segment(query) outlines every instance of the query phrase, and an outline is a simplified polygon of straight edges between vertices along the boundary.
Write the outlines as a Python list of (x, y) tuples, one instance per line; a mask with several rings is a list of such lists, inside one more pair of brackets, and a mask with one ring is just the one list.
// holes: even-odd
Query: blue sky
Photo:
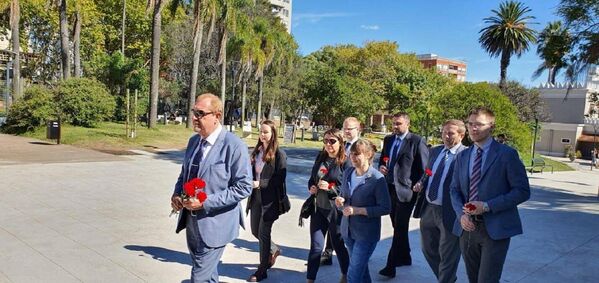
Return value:
[[(478, 42), (479, 30), (484, 26), (483, 18), (491, 16), (491, 9), (498, 9), (500, 1), (482, 0), (423, 0), (419, 1), (397, 0), (293, 0), (292, 33), (299, 44), (301, 54), (305, 55), (317, 50), (326, 45), (346, 44), (350, 43), (361, 46), (364, 42), (372, 40), (388, 40), (397, 42), (401, 53), (434, 53), (443, 57), (465, 61), (467, 65), (467, 81), (488, 81), (497, 82), (499, 78), (499, 58), (492, 58), (483, 50)], [(546, 74), (533, 81), (531, 75), (541, 62), (536, 53), (535, 44), (521, 58), (513, 57), (508, 68), (508, 78), (530, 86), (537, 86), (546, 80)], [(543, 29), (548, 22), (560, 19), (555, 12), (560, 0), (521, 1), (532, 10), (531, 15), (535, 16), (533, 28), (539, 31)], [(558, 80), (563, 80), (563, 76), (559, 76)]]

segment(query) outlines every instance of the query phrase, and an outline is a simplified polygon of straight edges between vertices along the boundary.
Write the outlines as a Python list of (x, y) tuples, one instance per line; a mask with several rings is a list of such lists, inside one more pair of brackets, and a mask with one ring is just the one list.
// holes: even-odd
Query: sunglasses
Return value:
[(323, 143), (327, 145), (333, 145), (338, 142), (337, 141), (336, 139), (323, 139)]
[(213, 114), (215, 112), (204, 112), (203, 110), (199, 110), (193, 109), (192, 111), (195, 118), (200, 119), (207, 115)]

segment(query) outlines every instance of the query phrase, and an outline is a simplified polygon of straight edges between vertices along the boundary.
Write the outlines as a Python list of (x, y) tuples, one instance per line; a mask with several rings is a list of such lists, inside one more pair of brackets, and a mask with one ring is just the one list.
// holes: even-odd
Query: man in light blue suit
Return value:
[[(218, 282), (218, 272), (217, 267), (224, 250), (225, 245), (237, 238), (239, 231), (239, 225), (243, 226), (244, 215), (240, 202), (251, 194), (252, 186), (251, 169), (247, 147), (240, 139), (233, 134), (224, 130), (220, 122), (223, 111), (223, 104), (217, 96), (207, 93), (197, 97), (193, 112), (193, 119), (194, 129), (198, 134), (190, 138), (187, 148), (181, 171), (171, 198), (171, 205), (175, 211), (181, 210), (177, 225), (176, 232), (186, 229), (187, 244), (192, 260), (191, 283), (208, 282)], [(208, 197), (203, 203), (195, 199), (182, 200), (180, 196), (185, 182), (196, 177), (202, 178), (206, 182), (205, 191)]]
[(496, 142), (491, 135), (495, 125), (495, 117), (493, 111), (485, 107), (479, 107), (472, 110), (469, 115), (467, 124), (469, 136), (474, 143), (471, 147), (457, 155), (450, 189), (452, 204), (460, 225), (455, 225), (453, 231), (455, 235), (460, 236), (460, 246), (465, 263), (468, 277), (470, 282), (499, 282), (509, 246), (510, 237), (523, 233), (517, 205), (529, 199), (530, 195), (530, 187), (524, 166), (520, 160), (517, 151), (506, 145)]
[(450, 191), (450, 186), (455, 163), (455, 156), (467, 148), (461, 144), (466, 132), (464, 121), (449, 119), (443, 125), (441, 133), (443, 144), (432, 148), (427, 168), (432, 171), (430, 175), (424, 174), (422, 178), (413, 188), (414, 192), (419, 192), (414, 213), (414, 218), (420, 218), (421, 245), (423, 253), (429, 265), (437, 278), (438, 282), (451, 283), (456, 281), (456, 272), (458, 267), (460, 256), (459, 238), (452, 233), (455, 224), (460, 225), (455, 221), (456, 215), (451, 204)]

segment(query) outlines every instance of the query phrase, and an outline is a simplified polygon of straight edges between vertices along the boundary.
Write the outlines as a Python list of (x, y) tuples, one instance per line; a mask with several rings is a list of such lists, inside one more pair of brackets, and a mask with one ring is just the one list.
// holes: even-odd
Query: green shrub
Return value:
[(23, 97), (14, 103), (9, 110), (6, 124), (2, 126), (2, 131), (11, 134), (21, 134), (29, 131), (33, 131), (35, 128), (45, 124), (46, 120), (58, 118), (56, 116), (56, 106), (54, 102), (54, 97), (51, 91), (47, 88), (39, 86), (33, 86), (25, 90)]
[(73, 78), (61, 82), (58, 86), (56, 93), (58, 104), (65, 122), (67, 122), (73, 125), (88, 127), (93, 127), (99, 122), (110, 119), (114, 113), (115, 107), (115, 101), (103, 84), (97, 81), (83, 78)]

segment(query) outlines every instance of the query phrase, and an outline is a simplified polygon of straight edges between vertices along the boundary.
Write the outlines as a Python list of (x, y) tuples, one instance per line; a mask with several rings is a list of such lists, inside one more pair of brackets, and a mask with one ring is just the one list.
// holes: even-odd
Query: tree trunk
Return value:
[(500, 65), (500, 80), (499, 84), (500, 88), (504, 87), (506, 83), (507, 71), (507, 67), (509, 66), (510, 60), (510, 53), (506, 51), (503, 51), (501, 56)]
[(192, 115), (193, 117), (193, 109), (195, 104), (195, 100), (197, 93), (197, 79), (200, 61), (201, 48), (203, 33), (203, 24), (200, 20), (200, 23), (194, 29), (194, 37), (193, 62), (191, 74), (190, 85), (190, 90), (188, 100), (188, 111), (186, 127), (191, 128), (193, 124)]
[(548, 82), (554, 85), (555, 83), (555, 67), (550, 67), (548, 70)]
[(80, 47), (80, 37), (82, 21), (80, 12), (78, 10), (76, 13), (74, 27), (73, 38), (74, 69), (74, 77), (78, 77), (77, 78), (81, 77), (81, 70)]
[(160, 45), (161, 25), (161, 8), (163, 4), (162, 0), (156, 0), (154, 5), (152, 29), (152, 38), (151, 61), (151, 76), (150, 99), (150, 108), (148, 128), (155, 128), (157, 123), (157, 107), (158, 103), (159, 81)]
[(243, 124), (246, 120), (246, 99), (247, 83), (247, 79), (244, 78), (243, 80), (242, 91), (242, 111), (241, 115), (242, 119), (242, 127), (243, 125)]
[(268, 118), (270, 120), (272, 120), (273, 113), (272, 115), (274, 108), (275, 100), (274, 97), (271, 101), (269, 110), (268, 115), (267, 119)]
[[(20, 37), (19, 39), (20, 29), (19, 23), (20, 21), (20, 5), (18, 0), (12, 0), (11, 11), (12, 18), (11, 25), (11, 38), (13, 53), (13, 71), (12, 92), (13, 102), (18, 100), (21, 96), (20, 77)], [(9, 107), (11, 106), (8, 104), (11, 100), (6, 102)]]
[(60, 0), (59, 11), (60, 27), (61, 49), (61, 59), (63, 75), (63, 79), (68, 79), (70, 76), (69, 44), (68, 32), (67, 13), (67, 0)]
[(263, 90), (263, 77), (260, 77), (259, 80), (259, 87), (258, 102), (257, 108), (256, 125), (258, 126), (260, 122), (262, 119), (262, 111), (261, 106), (262, 102)]
[[(223, 48), (221, 67), (221, 100), (224, 106), (226, 104), (226, 56), (226, 39), (224, 43), (225, 45), (225, 46), (220, 48)], [(221, 124), (225, 125), (224, 124), (225, 112), (224, 110), (226, 109), (223, 109), (223, 113), (221, 119)]]

